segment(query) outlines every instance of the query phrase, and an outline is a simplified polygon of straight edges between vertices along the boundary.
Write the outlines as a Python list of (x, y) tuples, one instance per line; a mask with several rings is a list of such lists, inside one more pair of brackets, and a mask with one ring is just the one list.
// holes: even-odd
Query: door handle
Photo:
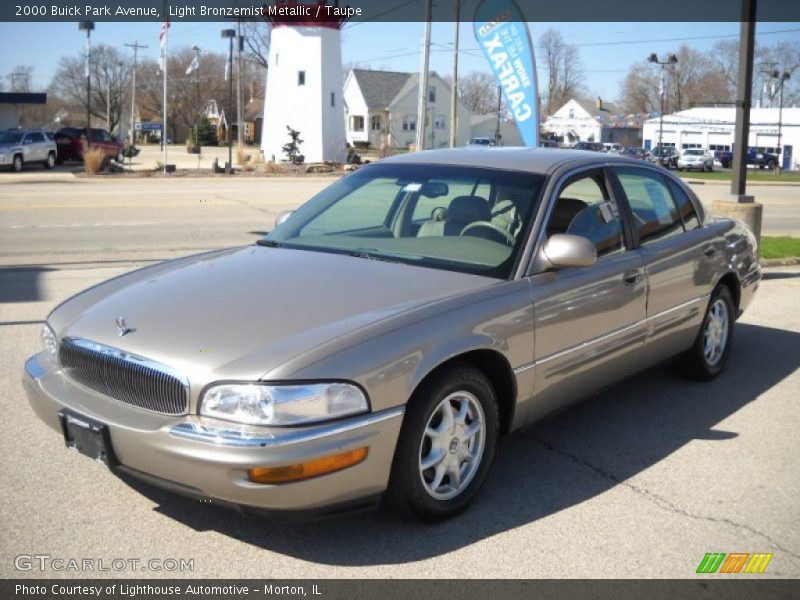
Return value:
[(717, 250), (713, 245), (709, 245), (704, 248), (703, 252), (705, 256), (710, 257), (714, 256), (717, 252)]
[(623, 283), (627, 286), (634, 286), (638, 284), (642, 280), (643, 276), (640, 271), (632, 271), (624, 274), (623, 279)]

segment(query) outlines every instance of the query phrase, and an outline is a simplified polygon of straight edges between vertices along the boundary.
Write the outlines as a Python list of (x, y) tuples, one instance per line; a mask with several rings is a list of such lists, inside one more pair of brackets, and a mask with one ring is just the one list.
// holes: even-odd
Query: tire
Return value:
[[(722, 371), (727, 361), (733, 338), (733, 329), (735, 317), (735, 308), (730, 289), (725, 285), (718, 285), (712, 294), (699, 332), (693, 346), (681, 357), (680, 366), (684, 374), (693, 379), (706, 381), (717, 377)], [(724, 323), (719, 322), (724, 316)]]
[(15, 155), (12, 162), (12, 170), (17, 173), (21, 172), (23, 169), (24, 163), (22, 155)]
[(116, 162), (123, 164), (125, 159), (125, 155), (123, 150), (120, 150), (117, 155), (116, 158)]
[[(437, 522), (454, 516), (464, 510), (476, 496), (486, 480), (494, 458), (499, 428), (498, 408), (495, 391), (484, 374), (469, 365), (457, 365), (442, 371), (423, 383), (409, 401), (394, 458), (386, 499), (390, 507), (428, 522)], [(454, 482), (453, 477), (457, 472), (460, 482)], [(424, 462), (428, 458), (431, 466), (426, 468)]]
[(44, 167), (47, 169), (52, 169), (55, 167), (56, 161), (56, 157), (54, 153), (50, 151), (47, 158), (44, 163)]

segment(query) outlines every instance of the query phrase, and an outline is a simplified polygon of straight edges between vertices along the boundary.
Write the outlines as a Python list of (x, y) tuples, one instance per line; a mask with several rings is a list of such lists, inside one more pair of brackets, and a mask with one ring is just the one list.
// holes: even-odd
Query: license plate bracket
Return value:
[(118, 465), (111, 442), (109, 429), (107, 425), (96, 420), (67, 409), (58, 412), (66, 446), (103, 463), (112, 468)]

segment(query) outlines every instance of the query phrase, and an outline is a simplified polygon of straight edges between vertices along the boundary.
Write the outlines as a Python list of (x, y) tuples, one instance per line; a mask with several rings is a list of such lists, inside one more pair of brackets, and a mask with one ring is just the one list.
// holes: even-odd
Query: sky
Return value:
[[(537, 36), (550, 28), (558, 29), (566, 42), (577, 45), (585, 76), (583, 84), (588, 98), (599, 96), (611, 102), (617, 99), (621, 82), (632, 64), (644, 59), (653, 51), (663, 56), (685, 43), (701, 50), (708, 50), (720, 39), (738, 39), (739, 23), (529, 23), (535, 46)], [(43, 90), (53, 76), (59, 56), (81, 54), (86, 40), (76, 23), (4, 23), (0, 24), (0, 77), (8, 74), (20, 63), (34, 66), (34, 87)], [(424, 23), (397, 23), (351, 22), (345, 26), (342, 36), (342, 59), (345, 64), (352, 63), (373, 68), (410, 72), (419, 70), (421, 42), (424, 31)], [(159, 24), (154, 22), (140, 23), (98, 23), (92, 35), (93, 44), (101, 43), (118, 47), (126, 53), (133, 52), (122, 44), (136, 42), (150, 46), (140, 54), (157, 59)], [(227, 52), (227, 42), (219, 34), (225, 23), (178, 22), (171, 25), (169, 48), (197, 45), (208, 51)], [(433, 23), (430, 68), (445, 76), (451, 72), (454, 27), (452, 23)], [(460, 29), (459, 73), (490, 69), (475, 41), (471, 23), (462, 23)], [(758, 23), (756, 31), (756, 43), (771, 44), (781, 41), (800, 41), (800, 23)], [(546, 81), (546, 73), (539, 69), (539, 81)]]

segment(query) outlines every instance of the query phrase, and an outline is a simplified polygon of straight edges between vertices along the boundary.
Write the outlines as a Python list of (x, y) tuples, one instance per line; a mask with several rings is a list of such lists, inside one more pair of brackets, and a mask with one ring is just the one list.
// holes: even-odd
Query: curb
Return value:
[(790, 266), (795, 266), (800, 265), (800, 257), (788, 257), (790, 258), (768, 259), (760, 259), (760, 263), (763, 268), (777, 267)]

